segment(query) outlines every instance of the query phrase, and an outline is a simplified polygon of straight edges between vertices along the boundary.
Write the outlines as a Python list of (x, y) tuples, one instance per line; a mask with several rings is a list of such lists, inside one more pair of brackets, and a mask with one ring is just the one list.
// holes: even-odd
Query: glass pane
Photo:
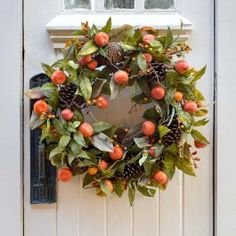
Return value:
[(90, 0), (64, 0), (65, 2), (65, 9), (81, 8), (90, 9)]
[(105, 8), (107, 9), (120, 8), (133, 9), (134, 7), (134, 0), (105, 0)]
[(145, 0), (145, 9), (156, 9), (154, 8), (161, 9), (169, 9), (173, 7), (174, 5), (174, 0)]

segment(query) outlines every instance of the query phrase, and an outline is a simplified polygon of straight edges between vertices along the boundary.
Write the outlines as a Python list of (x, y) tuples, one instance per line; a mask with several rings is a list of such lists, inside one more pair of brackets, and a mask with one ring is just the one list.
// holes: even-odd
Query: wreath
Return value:
[[(83, 174), (83, 188), (96, 188), (97, 195), (107, 196), (114, 192), (120, 197), (127, 188), (129, 199), (132, 206), (136, 190), (146, 196), (153, 197), (158, 189), (164, 190), (177, 169), (188, 175), (195, 176), (195, 172), (199, 159), (196, 149), (206, 147), (208, 143), (207, 139), (195, 128), (208, 124), (208, 120), (203, 117), (207, 114), (207, 110), (202, 93), (196, 87), (196, 82), (205, 74), (206, 66), (199, 70), (189, 66), (188, 62), (182, 58), (191, 50), (187, 43), (179, 42), (178, 37), (174, 37), (169, 27), (166, 35), (159, 34), (158, 30), (152, 27), (134, 27), (126, 25), (113, 29), (110, 17), (105, 26), (99, 30), (95, 25), (89, 26), (88, 22), (82, 23), (81, 29), (75, 32), (72, 39), (66, 42), (63, 52), (63, 59), (58, 60), (52, 65), (42, 64), (45, 73), (49, 78), (49, 82), (39, 87), (31, 89), (25, 94), (31, 99), (35, 99), (31, 119), (31, 129), (41, 128), (41, 141), (47, 146), (50, 162), (58, 168), (58, 180), (63, 181), (69, 181), (73, 175)], [(136, 112), (136, 106), (144, 106), (143, 122), (128, 128), (111, 124), (106, 121), (97, 120), (90, 108), (106, 109), (109, 105), (109, 101), (119, 96), (119, 92), (129, 86), (132, 105), (130, 112)]]

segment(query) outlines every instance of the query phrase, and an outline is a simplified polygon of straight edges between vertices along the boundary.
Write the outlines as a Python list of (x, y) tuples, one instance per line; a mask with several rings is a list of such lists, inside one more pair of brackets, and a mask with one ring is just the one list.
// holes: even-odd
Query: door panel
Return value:
[[(127, 196), (121, 199), (113, 196), (109, 199), (96, 197), (94, 190), (82, 189), (82, 184), (79, 178), (75, 177), (71, 183), (58, 183), (58, 204), (39, 206), (30, 206), (29, 201), (29, 178), (30, 174), (29, 165), (30, 161), (29, 150), (29, 133), (28, 124), (29, 110), (28, 101), (25, 101), (25, 223), (25, 236), (88, 236), (92, 235), (105, 236), (141, 236), (145, 235), (152, 236), (208, 236), (213, 235), (213, 172), (212, 147), (200, 152), (201, 160), (197, 178), (185, 176), (181, 173), (178, 173), (165, 192), (158, 193), (157, 197), (151, 199), (138, 195), (133, 209), (129, 207)], [(25, 0), (25, 88), (28, 88), (29, 77), (41, 71), (40, 62), (50, 63), (58, 57), (53, 50), (44, 25), (61, 10), (61, 0), (51, 2), (44, 0)], [(213, 95), (213, 9), (211, 1), (182, 0), (178, 2), (178, 7), (183, 15), (193, 22), (194, 29), (190, 41), (193, 51), (188, 58), (190, 62), (199, 67), (204, 64), (208, 64), (207, 74), (199, 85), (204, 92), (208, 101), (212, 105)], [(128, 115), (127, 90), (119, 99), (114, 101), (110, 109), (104, 113), (95, 113), (99, 118), (114, 122), (124, 121), (130, 124), (137, 121), (136, 114)], [(212, 141), (212, 122), (203, 131)], [(121, 103), (123, 111), (115, 109)], [(210, 106), (210, 117), (212, 121), (212, 106)]]

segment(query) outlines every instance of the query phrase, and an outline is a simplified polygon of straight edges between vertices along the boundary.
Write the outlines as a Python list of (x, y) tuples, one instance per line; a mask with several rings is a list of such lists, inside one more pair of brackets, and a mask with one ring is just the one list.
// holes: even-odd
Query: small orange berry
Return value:
[(175, 101), (177, 102), (181, 102), (183, 98), (183, 93), (177, 91), (174, 96)]
[(48, 104), (43, 100), (39, 100), (35, 102), (34, 105), (33, 109), (36, 114), (40, 115), (45, 112), (48, 112)]
[(54, 71), (51, 77), (52, 82), (57, 85), (59, 85), (63, 84), (66, 80), (66, 76), (64, 72), (59, 70), (55, 70), (57, 71)]
[(89, 167), (88, 170), (88, 174), (92, 176), (95, 175), (96, 175), (96, 174), (98, 170), (96, 167)]
[(61, 168), (60, 170), (59, 168), (58, 175), (58, 179), (63, 182), (67, 182), (71, 180), (72, 176), (72, 173), (69, 168)]
[(92, 136), (94, 131), (93, 132), (93, 127), (88, 123), (85, 122), (81, 124), (79, 128), (79, 130), (82, 134), (84, 137), (90, 137)]
[(118, 145), (116, 145), (113, 149), (113, 151), (109, 153), (110, 158), (113, 160), (118, 160), (122, 159), (124, 153), (122, 148)]
[(100, 32), (96, 34), (94, 40), (96, 45), (100, 47), (103, 47), (108, 44), (109, 40), (109, 35), (103, 32)]
[(165, 93), (166, 93), (164, 88), (160, 86), (155, 86), (151, 91), (151, 95), (154, 99), (159, 100), (163, 99), (165, 97)]
[(142, 125), (142, 130), (144, 134), (144, 135), (149, 136), (150, 136), (154, 134), (156, 129), (155, 124), (151, 121), (145, 121)]
[(108, 101), (105, 96), (101, 95), (100, 96), (96, 98), (96, 102), (95, 102), (98, 108), (103, 109), (107, 108), (108, 106)]

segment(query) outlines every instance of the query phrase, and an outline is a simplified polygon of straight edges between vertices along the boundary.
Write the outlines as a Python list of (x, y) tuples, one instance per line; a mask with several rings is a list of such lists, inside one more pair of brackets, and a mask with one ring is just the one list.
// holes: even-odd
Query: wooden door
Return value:
[[(28, 125), (29, 109), (28, 102), (25, 100), (25, 140), (24, 145), (25, 151), (24, 166), (25, 170), (24, 181), (25, 186), (24, 197), (24, 228), (25, 236), (90, 236), (94, 235), (99, 236), (172, 236), (208, 236), (213, 235), (213, 157), (212, 146), (201, 152), (201, 163), (195, 179), (178, 173), (165, 192), (158, 193), (157, 197), (151, 199), (138, 195), (134, 206), (130, 209), (127, 196), (119, 199), (115, 196), (108, 199), (97, 197), (92, 190), (84, 190), (81, 186), (81, 180), (76, 177), (69, 183), (58, 183), (58, 200), (56, 204), (31, 206), (29, 198), (30, 194), (30, 178), (29, 131)], [(213, 69), (214, 65), (213, 50), (213, 6), (211, 1), (180, 0), (177, 5), (179, 11), (193, 23), (194, 28), (189, 42), (194, 50), (188, 58), (189, 62), (200, 68), (203, 64), (209, 65), (204, 80), (201, 81), (200, 86), (209, 102), (210, 117), (211, 121), (208, 127), (203, 130), (206, 136), (212, 141), (213, 133), (213, 106), (213, 89), (214, 77)], [(29, 88), (29, 77), (41, 71), (40, 62), (52, 63), (56, 56), (45, 28), (46, 23), (62, 10), (62, 1), (34, 0), (24, 0), (24, 16), (25, 64), (24, 69), (25, 73), (24, 82), (25, 89)], [(136, 118), (127, 116), (128, 106), (115, 114), (116, 118), (133, 122)], [(114, 120), (114, 113), (105, 113), (106, 120)], [(121, 103), (125, 99), (125, 95), (117, 102)]]

